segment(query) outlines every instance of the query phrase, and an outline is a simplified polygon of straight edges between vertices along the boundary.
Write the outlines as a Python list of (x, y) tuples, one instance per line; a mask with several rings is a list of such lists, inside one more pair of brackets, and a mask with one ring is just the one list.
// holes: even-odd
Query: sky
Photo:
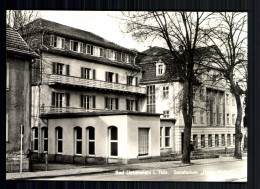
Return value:
[(162, 46), (162, 44), (158, 42), (151, 42), (147, 41), (146, 43), (139, 43), (133, 40), (130, 34), (125, 34), (121, 32), (122, 26), (119, 22), (119, 20), (113, 17), (120, 16), (121, 13), (118, 11), (39, 11), (42, 18), (62, 24), (80, 29), (91, 32), (108, 40), (124, 47), (129, 48), (134, 48), (141, 52), (149, 48), (149, 46)]

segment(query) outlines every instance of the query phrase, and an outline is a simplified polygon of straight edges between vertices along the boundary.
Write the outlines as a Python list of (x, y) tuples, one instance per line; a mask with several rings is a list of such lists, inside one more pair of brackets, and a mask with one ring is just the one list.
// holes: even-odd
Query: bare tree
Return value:
[[(122, 17), (118, 18), (126, 24), (126, 33), (131, 33), (133, 38), (139, 41), (145, 41), (148, 39), (162, 39), (168, 47), (171, 57), (167, 57), (167, 61), (169, 65), (169, 76), (166, 80), (170, 81), (175, 78), (179, 78), (182, 83), (183, 88), (182, 93), (181, 107), (185, 125), (184, 134), (184, 149), (182, 159), (182, 163), (190, 163), (190, 145), (193, 111), (194, 104), (193, 103), (193, 89), (200, 84), (198, 77), (206, 71), (207, 63), (206, 55), (210, 52), (208, 48), (204, 48), (205, 53), (201, 53), (197, 50), (203, 45), (204, 36), (203, 29), (203, 25), (211, 15), (211, 13), (188, 12), (122, 12)], [(179, 51), (178, 47), (183, 47), (183, 51)], [(200, 53), (200, 56), (196, 56)]]
[(231, 91), (235, 97), (237, 108), (237, 116), (235, 124), (235, 132), (236, 136), (235, 141), (235, 152), (234, 157), (240, 159), (242, 158), (241, 145), (242, 136), (241, 129), (241, 124), (243, 113), (243, 111), (241, 99), (242, 95), (246, 95), (247, 85), (247, 33), (246, 29), (247, 23), (247, 17), (246, 13), (239, 13), (217, 13), (214, 24), (208, 24), (211, 33), (209, 36), (206, 31), (207, 40), (208, 44), (212, 44), (216, 46), (215, 51), (215, 55), (212, 60), (216, 64), (219, 66), (224, 75), (223, 75), (230, 87)]

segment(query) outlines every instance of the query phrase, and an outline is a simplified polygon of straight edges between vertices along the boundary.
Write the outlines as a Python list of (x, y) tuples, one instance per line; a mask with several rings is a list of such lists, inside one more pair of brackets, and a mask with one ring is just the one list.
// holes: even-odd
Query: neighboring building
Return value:
[(28, 171), (29, 169), (29, 160), (25, 154), (30, 147), (30, 137), (31, 129), (30, 124), (31, 124), (30, 120), (31, 106), (30, 108), (31, 100), (31, 80), (30, 76), (31, 70), (31, 65), (36, 57), (40, 57), (30, 49), (26, 43), (19, 34), (8, 26), (7, 25), (6, 32), (6, 172), (12, 172), (19, 171), (20, 167), (21, 143), (21, 137), (20, 130), (22, 124), (24, 127), (24, 131), (22, 148), (23, 162), (23, 170)]
[[(183, 116), (181, 111), (180, 104), (182, 88), (182, 83), (177, 77), (175, 78), (170, 77), (171, 71), (170, 61), (171, 57), (168, 50), (158, 47), (153, 47), (141, 53), (138, 57), (138, 65), (143, 69), (143, 76), (140, 82), (140, 85), (146, 86), (148, 91), (147, 102), (147, 111), (151, 113), (161, 113), (161, 124), (160, 128), (161, 138), (161, 155), (172, 153), (183, 153), (184, 123)], [(194, 91), (194, 107), (200, 107), (198, 108), (194, 108), (194, 112), (192, 128), (191, 139), (194, 143), (196, 148), (203, 151), (223, 150), (225, 147), (234, 149), (236, 109), (235, 100), (224, 81), (219, 82), (215, 82), (221, 75), (216, 67), (211, 67), (207, 75), (202, 74), (201, 80), (203, 80), (203, 84)], [(173, 127), (170, 123), (173, 118), (177, 121)]]
[(146, 88), (138, 85), (141, 78), (141, 69), (135, 64), (136, 52), (110, 42), (92, 33), (70, 27), (42, 19), (38, 19), (27, 26), (36, 29), (37, 33), (31, 42), (31, 47), (38, 51), (41, 58), (33, 68), (32, 73), (33, 77), (32, 98), (32, 114), (31, 121), (34, 158), (41, 158), (47, 152), (50, 161), (62, 162), (99, 163), (109, 163), (120, 162), (125, 163), (134, 162), (140, 159), (155, 158), (160, 156), (159, 139), (160, 115), (146, 112)]

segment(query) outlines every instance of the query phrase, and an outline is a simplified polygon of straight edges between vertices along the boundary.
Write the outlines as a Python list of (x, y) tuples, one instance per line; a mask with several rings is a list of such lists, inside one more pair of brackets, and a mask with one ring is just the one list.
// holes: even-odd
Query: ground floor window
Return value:
[(82, 128), (78, 127), (76, 127), (74, 128), (75, 136), (75, 154), (80, 155), (82, 154)]
[(149, 128), (139, 128), (138, 133), (138, 137), (139, 153), (137, 153), (141, 156), (142, 155), (148, 155), (149, 153)]
[(111, 126), (109, 130), (110, 148), (110, 156), (118, 156), (118, 131), (117, 127), (113, 126), (112, 127)]
[(215, 146), (219, 146), (219, 138), (217, 133), (215, 136)]
[(38, 129), (39, 128), (35, 127), (33, 129), (33, 151), (38, 151)]
[(225, 134), (222, 134), (221, 137), (221, 145), (224, 146), (225, 146)]
[(160, 147), (162, 147), (162, 137), (163, 127), (160, 127)]
[(47, 152), (48, 150), (48, 128), (47, 127), (43, 127), (42, 130), (42, 134), (43, 138), (42, 136), (43, 140), (43, 152)]
[(170, 135), (171, 127), (165, 127), (165, 147), (170, 147), (171, 146), (170, 143)]
[(235, 145), (235, 134), (233, 134), (233, 145)]
[(205, 135), (201, 135), (201, 148), (205, 148)]
[(197, 135), (193, 135), (193, 143), (194, 147), (198, 148), (196, 147), (198, 147), (198, 140), (197, 142), (198, 138), (197, 140)]
[(59, 153), (62, 153), (63, 151), (63, 131), (61, 127), (57, 127), (56, 130), (56, 145), (57, 145), (56, 147), (57, 151), (55, 152)]
[(211, 147), (212, 147), (212, 135), (210, 133), (208, 136), (208, 146)]
[(231, 145), (231, 141), (230, 134), (227, 134), (227, 145), (230, 146)]
[(88, 142), (88, 154), (90, 155), (94, 155), (95, 153), (95, 128), (93, 127), (87, 127), (87, 131), (88, 137), (87, 136)]

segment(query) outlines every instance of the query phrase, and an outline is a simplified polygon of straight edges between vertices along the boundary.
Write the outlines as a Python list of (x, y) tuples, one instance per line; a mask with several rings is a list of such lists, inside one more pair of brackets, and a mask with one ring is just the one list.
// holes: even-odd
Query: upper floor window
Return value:
[(63, 131), (61, 127), (57, 127), (55, 128), (56, 136), (56, 153), (62, 153), (63, 151)]
[(160, 76), (164, 74), (165, 70), (165, 66), (164, 63), (157, 63), (156, 66), (156, 76)]
[(165, 118), (169, 118), (169, 110), (165, 110), (164, 112), (163, 110), (163, 117)]
[(91, 69), (89, 68), (81, 68), (81, 78), (83, 78), (90, 79), (90, 73)]
[(169, 87), (167, 86), (168, 87), (163, 87), (163, 98), (169, 98)]
[(106, 81), (112, 83), (113, 81), (113, 77), (114, 73), (112, 72), (106, 72)]
[(33, 127), (33, 151), (38, 151), (38, 128), (37, 127)]
[(127, 85), (132, 86), (133, 84), (133, 76), (127, 76)]
[(130, 111), (133, 111), (134, 109), (134, 100), (132, 100), (126, 99), (126, 109)]
[[(68, 107), (69, 105), (70, 107), (70, 94), (68, 93), (62, 93), (52, 92), (52, 98), (51, 96), (52, 106), (57, 107), (64, 107), (64, 105)], [(58, 109), (57, 111), (59, 111)]]
[(195, 112), (193, 115), (193, 123), (196, 124), (197, 122), (197, 116)]
[(126, 63), (130, 63), (130, 56), (126, 54)]
[(204, 124), (204, 111), (200, 111), (200, 123), (203, 124)]
[(87, 46), (86, 50), (87, 48), (86, 53), (92, 55), (94, 54), (93, 50), (93, 46), (91, 45), (87, 45)]
[(105, 97), (105, 103), (104, 101), (105, 107), (105, 109), (112, 110), (116, 109), (117, 111), (119, 107), (118, 100), (118, 98)]
[(80, 105), (81, 107), (86, 109), (88, 110), (92, 108), (96, 108), (96, 100), (95, 96), (83, 95), (81, 95), (80, 101)]
[(65, 49), (65, 39), (54, 35), (51, 35), (50, 47), (51, 46), (59, 48)]
[(147, 112), (154, 113), (155, 113), (156, 106), (155, 101), (156, 101), (155, 96), (155, 85), (150, 85), (152, 86), (147, 86)]
[(83, 52), (83, 43), (77, 41), (71, 40), (70, 43), (70, 50), (81, 53)]
[(68, 75), (69, 77), (70, 73), (70, 65), (66, 65), (61, 63), (53, 62), (52, 68), (52, 72), (53, 74), (62, 75)]

